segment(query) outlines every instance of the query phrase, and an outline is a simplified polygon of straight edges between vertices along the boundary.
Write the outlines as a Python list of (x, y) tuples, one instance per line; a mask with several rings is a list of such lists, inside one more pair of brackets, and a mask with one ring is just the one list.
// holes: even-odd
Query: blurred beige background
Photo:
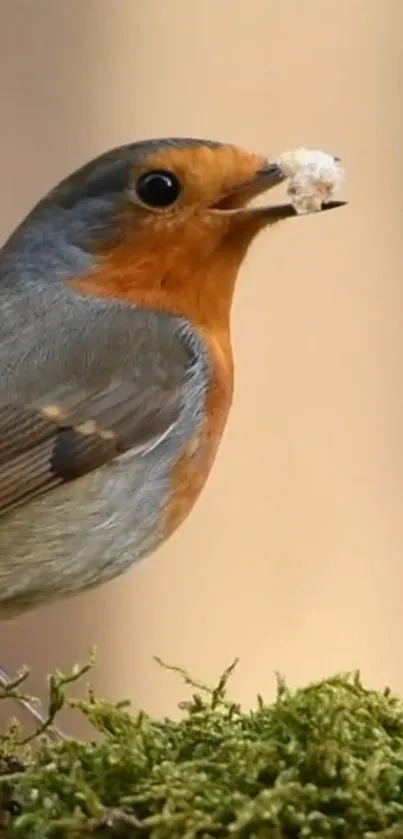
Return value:
[(257, 240), (241, 275), (234, 314), (237, 373), (236, 399), (227, 433), (210, 482), (194, 513), (166, 547), (126, 577), (91, 594), (0, 626), (0, 657), (11, 670), (27, 660), (34, 669), (32, 688), (41, 690), (44, 674), (56, 665), (69, 667), (95, 643), (100, 647), (96, 686), (110, 697), (129, 696), (155, 713), (171, 713), (185, 691), (173, 675), (161, 672), (151, 657), (155, 654), (186, 667), (202, 679), (213, 680), (236, 655), (241, 659), (232, 683), (235, 696), (248, 704), (258, 691), (272, 695), (275, 669), (282, 671), (294, 685), (342, 669), (359, 667), (373, 685), (388, 683), (403, 692), (403, 665), (400, 652), (403, 623), (403, 350), (402, 141), (403, 3), (399, 0), (204, 0), (203, 4), (181, 0), (0, 0), (1, 199), (0, 234), (2, 240), (44, 191), (85, 160), (116, 144), (149, 136), (191, 135), (232, 141), (258, 151), (278, 152), (303, 145), (327, 149), (341, 155), (348, 173), (348, 209), (290, 222)]

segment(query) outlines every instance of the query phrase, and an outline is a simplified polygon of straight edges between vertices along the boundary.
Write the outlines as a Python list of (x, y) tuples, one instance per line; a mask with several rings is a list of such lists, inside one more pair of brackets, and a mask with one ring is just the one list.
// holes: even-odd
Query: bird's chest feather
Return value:
[(211, 365), (210, 377), (205, 398), (204, 413), (194, 434), (182, 447), (173, 467), (171, 489), (164, 519), (164, 535), (166, 539), (185, 520), (200, 494), (206, 482), (215, 459), (227, 421), (232, 402), (233, 392), (233, 362), (229, 338), (224, 340), (207, 337), (205, 341), (208, 348)]

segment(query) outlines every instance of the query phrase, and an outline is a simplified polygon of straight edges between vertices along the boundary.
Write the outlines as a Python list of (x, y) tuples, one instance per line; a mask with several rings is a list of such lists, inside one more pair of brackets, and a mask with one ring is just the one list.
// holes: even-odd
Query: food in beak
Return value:
[(322, 151), (309, 150), (302, 148), (297, 150), (284, 152), (275, 161), (287, 179), (287, 193), (291, 203), (298, 215), (321, 211), (324, 204), (331, 200), (335, 192), (342, 184), (344, 180), (344, 172), (339, 158)]

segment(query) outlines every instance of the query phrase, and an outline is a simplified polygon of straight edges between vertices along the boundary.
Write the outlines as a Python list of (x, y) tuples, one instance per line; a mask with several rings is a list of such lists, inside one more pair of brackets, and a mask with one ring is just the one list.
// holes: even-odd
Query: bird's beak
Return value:
[[(278, 221), (299, 215), (291, 203), (285, 203), (274, 205), (254, 205), (250, 206), (249, 202), (286, 180), (286, 176), (280, 167), (275, 163), (269, 163), (258, 171), (252, 180), (228, 192), (214, 207), (210, 208), (212, 212), (223, 215), (233, 215), (239, 217), (253, 217), (270, 222)], [(348, 202), (333, 200), (323, 204), (322, 211), (333, 209), (343, 206)]]

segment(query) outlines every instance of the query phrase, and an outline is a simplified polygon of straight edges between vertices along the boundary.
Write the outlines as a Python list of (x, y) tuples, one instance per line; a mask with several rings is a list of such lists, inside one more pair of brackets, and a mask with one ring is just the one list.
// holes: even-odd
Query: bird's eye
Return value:
[(136, 188), (136, 192), (142, 203), (152, 208), (161, 209), (167, 208), (176, 202), (181, 192), (181, 186), (177, 177), (173, 172), (162, 170), (154, 170), (142, 174), (137, 181)]

